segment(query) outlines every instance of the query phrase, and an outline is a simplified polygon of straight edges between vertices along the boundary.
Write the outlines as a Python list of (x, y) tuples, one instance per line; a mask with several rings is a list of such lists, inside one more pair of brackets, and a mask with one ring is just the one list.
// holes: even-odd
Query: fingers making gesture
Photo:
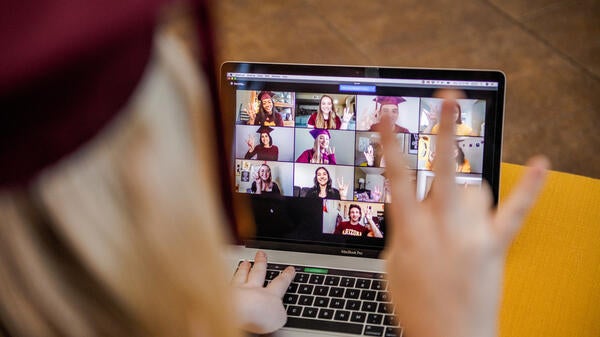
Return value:
[(247, 112), (249, 117), (248, 124), (250, 125), (254, 125), (256, 120), (257, 113), (256, 109), (255, 104), (251, 103), (248, 103), (247, 106)]
[(248, 152), (253, 152), (255, 148), (255, 138), (251, 135), (249, 135), (246, 142), (249, 148)]
[[(387, 160), (386, 175), (391, 181), (392, 204), (389, 208), (388, 235), (389, 241), (385, 253), (390, 289), (393, 294), (402, 300), (396, 304), (396, 315), (402, 318), (405, 327), (412, 335), (425, 336), (475, 336), (480, 337), (495, 336), (498, 316), (498, 310), (505, 256), (510, 243), (519, 229), (524, 217), (536, 198), (543, 184), (547, 162), (543, 157), (536, 157), (529, 161), (529, 168), (509, 198), (494, 211), (490, 188), (484, 183), (481, 189), (464, 189), (456, 185), (455, 178), (453, 101), (449, 97), (457, 93), (446, 92), (442, 98), (446, 99), (442, 106), (440, 130), (437, 142), (437, 154), (433, 169), (435, 178), (430, 197), (422, 202), (416, 200), (406, 167), (393, 134), (388, 128), (381, 129), (384, 153)], [(390, 123), (385, 117), (383, 122)]]
[(346, 200), (347, 199), (348, 185), (349, 187), (348, 183), (344, 183), (344, 179), (342, 175), (341, 177), (336, 179), (338, 187), (339, 193), (340, 191), (340, 196), (342, 200)]

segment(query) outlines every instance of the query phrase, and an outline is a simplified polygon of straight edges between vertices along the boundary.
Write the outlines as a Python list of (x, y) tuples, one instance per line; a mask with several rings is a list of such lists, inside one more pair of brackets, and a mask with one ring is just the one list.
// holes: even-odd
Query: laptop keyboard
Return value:
[[(391, 301), (391, 297), (387, 289), (387, 282), (384, 278), (384, 274), (380, 273), (302, 266), (297, 265), (295, 278), (288, 288), (282, 300), (289, 316), (285, 327), (317, 330), (369, 336), (402, 337), (403, 331), (394, 315), (394, 307)], [(289, 265), (268, 263), (265, 286)]]

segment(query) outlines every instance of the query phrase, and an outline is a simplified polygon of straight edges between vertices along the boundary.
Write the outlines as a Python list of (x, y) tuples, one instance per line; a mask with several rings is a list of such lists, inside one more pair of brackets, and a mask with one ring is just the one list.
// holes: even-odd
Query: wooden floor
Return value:
[(554, 170), (600, 178), (600, 139), (600, 0), (567, 1), (519, 0), (382, 0), (362, 1), (340, 0), (266, 0), (261, 1), (215, 0), (219, 60), (253, 61), (423, 67), (500, 69), (508, 76), (503, 151), (503, 161), (522, 165), (532, 154), (543, 153), (550, 157)]

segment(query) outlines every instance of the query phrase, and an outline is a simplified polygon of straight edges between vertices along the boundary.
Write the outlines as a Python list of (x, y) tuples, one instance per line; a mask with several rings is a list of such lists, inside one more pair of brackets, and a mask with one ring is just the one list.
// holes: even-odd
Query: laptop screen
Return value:
[(395, 122), (394, 130), (415, 186), (415, 197), (422, 200), (427, 197), (433, 180), (432, 164), (435, 160), (437, 135), (441, 100), (434, 97), (435, 90), (452, 88), (464, 90), (467, 98), (458, 100), (455, 108), (456, 124), (456, 182), (466, 188), (478, 188), (484, 179), (490, 184), (497, 202), (504, 95), (504, 75), (499, 71), (415, 69), (248, 63), (224, 63), (221, 72), (221, 101), (232, 131), (232, 171), (236, 198), (248, 198), (257, 227), (255, 236), (247, 239), (249, 244), (267, 248), (363, 256), (375, 256), (383, 249), (388, 229), (386, 225), (386, 210), (392, 206), (379, 132), (381, 115), (389, 114)]

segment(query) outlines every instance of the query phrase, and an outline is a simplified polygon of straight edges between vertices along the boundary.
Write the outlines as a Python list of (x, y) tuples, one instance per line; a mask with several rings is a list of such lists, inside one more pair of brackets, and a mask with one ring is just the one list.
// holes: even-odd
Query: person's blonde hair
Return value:
[(312, 147), (313, 153), (310, 162), (312, 163), (316, 163), (323, 164), (324, 162), (323, 153), (322, 155), (321, 146), (319, 140), (319, 134), (314, 140), (313, 147), (313, 149)]
[[(332, 97), (328, 95), (323, 95), (319, 101), (315, 124), (315, 128), (332, 129), (337, 129), (336, 119), (337, 115), (335, 109), (334, 101)], [(332, 110), (330, 112), (328, 121), (326, 122), (324, 118), (324, 114), (321, 108), (321, 103), (324, 98), (328, 98), (331, 102), (332, 106)]]
[(143, 78), (125, 111), (89, 143), (54, 167), (48, 169), (25, 189), (0, 192), (0, 324), (12, 336), (239, 336), (227, 286), (229, 278), (224, 269), (223, 255), (225, 218), (219, 192), (216, 165), (208, 164), (217, 154), (211, 146), (198, 146), (213, 142), (215, 133), (211, 119), (212, 108), (205, 79), (182, 44), (167, 35), (159, 33), (154, 54)]

